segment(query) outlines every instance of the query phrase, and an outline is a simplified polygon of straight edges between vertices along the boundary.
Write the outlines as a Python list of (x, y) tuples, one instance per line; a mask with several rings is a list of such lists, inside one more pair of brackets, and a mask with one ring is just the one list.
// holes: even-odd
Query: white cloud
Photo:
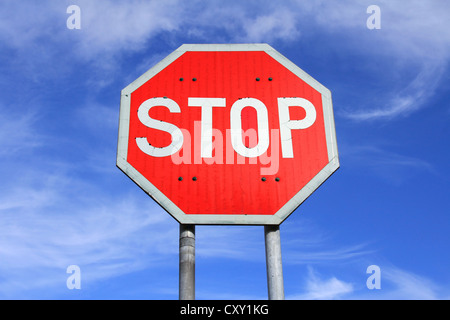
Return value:
[[(372, 120), (389, 120), (394, 119), (400, 116), (407, 116), (416, 111), (426, 106), (428, 99), (433, 96), (434, 92), (439, 85), (447, 65), (446, 63), (433, 63), (433, 65), (425, 62), (416, 77), (401, 90), (397, 92), (391, 93), (387, 100), (384, 96), (386, 102), (380, 107), (373, 107), (369, 108), (366, 106), (364, 110), (350, 111), (346, 109), (339, 114), (353, 120), (361, 121)], [(378, 102), (383, 100), (379, 99)]]
[(43, 136), (38, 134), (36, 131), (36, 124), (39, 119), (38, 113), (33, 111), (28, 111), (23, 113), (11, 112), (7, 112), (6, 107), (1, 107), (0, 110), (0, 155), (4, 157), (7, 156), (11, 156), (20, 152), (26, 151), (30, 152), (33, 149), (42, 145)]
[(338, 279), (336, 277), (332, 277), (328, 279), (321, 279), (314, 270), (310, 267), (308, 270), (308, 277), (306, 281), (305, 293), (289, 296), (286, 298), (292, 300), (328, 300), (339, 299), (344, 297), (349, 294), (353, 293), (354, 289), (352, 284)]
[(371, 253), (371, 250), (365, 249), (366, 245), (363, 244), (345, 247), (329, 248), (324, 243), (320, 246), (318, 246), (313, 250), (297, 250), (294, 254), (294, 251), (290, 251), (285, 254), (287, 260), (291, 264), (298, 264), (321, 263), (327, 263), (341, 261), (348, 261)]
[[(306, 33), (309, 37), (321, 36), (332, 46), (338, 45), (332, 39), (355, 39), (343, 45), (349, 47), (344, 49), (365, 59), (373, 58), (392, 61), (391, 67), (384, 76), (380, 73), (378, 81), (384, 81), (383, 77), (392, 77), (414, 68), (416, 75), (409, 81), (405, 78), (375, 99), (358, 106), (351, 104), (338, 108), (338, 114), (357, 121), (392, 119), (409, 114), (426, 106), (429, 99), (440, 84), (449, 59), (450, 32), (446, 26), (449, 5), (442, 1), (412, 1), (405, 3), (382, 0), (377, 3), (381, 10), (382, 30), (368, 30), (365, 23), (368, 16), (366, 9), (371, 3), (348, 0), (337, 3), (329, 1), (304, 2), (288, 1), (280, 3), (253, 1), (207, 2), (195, 1), (187, 3), (179, 0), (163, 1), (132, 1), (122, 2), (111, 0), (94, 1), (82, 0), (76, 3), (81, 8), (82, 30), (68, 30), (65, 23), (67, 18), (66, 4), (47, 1), (18, 7), (15, 1), (3, 1), (0, 17), (1, 38), (6, 45), (18, 53), (12, 59), (18, 66), (26, 66), (27, 73), (38, 82), (43, 77), (59, 77), (70, 69), (71, 60), (91, 61), (95, 68), (100, 68), (104, 77), (94, 81), (98, 86), (102, 81), (107, 85), (122, 53), (131, 53), (155, 44), (154, 40), (157, 35), (165, 34), (168, 42), (189, 35), (198, 41), (213, 42), (291, 42)], [(161, 55), (160, 50), (154, 50), (147, 59)], [(43, 66), (47, 66), (47, 73), (36, 72)], [(176, 41), (172, 45), (175, 49), (180, 43)]]
[(297, 17), (296, 13), (284, 7), (280, 7), (267, 14), (261, 15), (257, 15), (254, 17), (249, 17), (248, 21), (241, 23), (244, 30), (243, 40), (250, 42), (270, 42), (276, 40), (291, 41), (298, 38), (300, 36), (300, 32), (298, 28)]
[[(79, 41), (86, 55), (94, 55), (98, 52), (112, 52), (137, 49), (143, 46), (148, 39), (160, 32), (195, 33), (205, 40), (211, 43), (209, 29), (226, 31), (226, 35), (213, 41), (250, 42), (271, 42), (280, 40), (287, 42), (299, 39), (302, 33), (317, 34), (322, 33), (332, 38), (335, 33), (341, 37), (360, 39), (360, 45), (355, 48), (347, 48), (365, 57), (384, 58), (398, 62), (397, 67), (388, 71), (393, 74), (412, 68), (416, 69), (416, 76), (410, 81), (402, 79), (400, 84), (385, 92), (374, 101), (375, 105), (350, 106), (340, 114), (356, 121), (391, 119), (407, 115), (426, 106), (429, 99), (439, 85), (449, 60), (450, 33), (446, 27), (446, 15), (449, 5), (439, 1), (411, 1), (407, 4), (389, 1), (378, 1), (382, 14), (382, 29), (374, 31), (366, 29), (367, 9), (371, 2), (363, 3), (349, 0), (337, 3), (322, 1), (312, 3), (288, 1), (274, 4), (270, 2), (235, 2), (219, 3), (215, 1), (206, 3), (195, 2), (189, 7), (178, 1), (165, 2), (160, 4), (155, 2), (133, 2), (125, 7), (109, 1), (100, 3), (90, 1), (82, 4), (86, 12), (86, 35)], [(373, 32), (379, 32), (378, 36), (373, 37)]]
[(383, 292), (383, 299), (400, 299), (407, 300), (405, 299), (418, 300), (431, 300), (442, 299), (440, 286), (429, 279), (401, 269), (396, 267), (384, 267), (381, 269), (382, 281), (387, 281), (392, 283), (393, 287), (391, 290), (387, 290), (387, 292)]
[(396, 147), (395, 143), (391, 142), (387, 146), (367, 145), (351, 146), (346, 144), (342, 144), (340, 150), (341, 157), (355, 168), (362, 168), (365, 176), (367, 174), (374, 174), (382, 178), (386, 181), (395, 185), (399, 185), (407, 181), (415, 176), (415, 174), (425, 172), (426, 174), (438, 176), (438, 172), (434, 165), (427, 160), (411, 155), (404, 155), (394, 151)]
[(106, 54), (124, 50), (131, 51), (139, 49), (153, 36), (163, 31), (173, 31), (177, 29), (183, 21), (181, 1), (135, 1), (119, 2), (111, 0), (105, 0), (103, 1), (79, 1), (79, 5), (82, 11), (82, 33), (78, 39), (81, 47), (82, 54), (89, 58), (93, 58), (98, 54)]
[(177, 257), (177, 224), (150, 199), (127, 195), (115, 196), (97, 186), (70, 176), (59, 169), (57, 173), (52, 172), (53, 167), (43, 169), (29, 168), (26, 172), (26, 181), (8, 181), (9, 191), (1, 194), (0, 201), (0, 275), (0, 297), (6, 298), (23, 297), (33, 291), (54, 290), (65, 286), (65, 269), (72, 264), (79, 265), (82, 270), (84, 279), (91, 285), (99, 280), (148, 268), (158, 267), (167, 264), (168, 257)]
[(208, 258), (217, 258), (236, 259), (246, 261), (254, 261), (261, 257), (264, 253), (264, 246), (262, 241), (264, 232), (262, 226), (210, 226), (204, 227), (198, 226), (197, 229), (199, 231), (196, 236), (197, 242), (197, 246), (196, 250), (200, 256)]
[[(348, 262), (365, 256), (374, 252), (368, 248), (368, 244), (363, 243), (359, 244), (345, 245), (337, 246), (336, 241), (329, 232), (325, 233), (321, 228), (316, 226), (303, 218), (301, 225), (291, 224), (288, 220), (282, 225), (283, 257), (289, 264), (294, 265), (324, 264), (331, 263)], [(283, 240), (284, 236), (288, 240)]]
[(392, 167), (396, 167), (396, 171), (401, 166), (407, 167), (408, 169), (415, 168), (433, 172), (434, 168), (431, 164), (424, 160), (416, 157), (406, 156), (387, 150), (384, 148), (372, 145), (363, 145), (359, 146), (355, 146), (351, 147), (345, 146), (343, 151), (343, 155), (347, 156), (357, 163), (363, 164), (366, 167), (379, 167), (383, 168)]
[(398, 267), (389, 263), (384, 263), (379, 265), (380, 269), (380, 289), (374, 289), (370, 290), (360, 285), (360, 290), (354, 292), (349, 298), (352, 299), (369, 299), (392, 300), (445, 300), (449, 298), (449, 290), (445, 283), (441, 283), (424, 276), (418, 274)]
[(362, 42), (360, 46), (353, 48), (359, 52), (370, 51), (375, 55), (380, 49), (379, 45), (384, 42), (390, 45), (383, 47), (383, 55), (387, 51), (394, 57), (401, 57), (416, 62), (419, 57), (428, 61), (439, 60), (443, 58), (448, 59), (449, 55), (448, 50), (450, 43), (450, 32), (445, 24), (450, 6), (448, 2), (433, 0), (425, 2), (418, 0), (403, 2), (395, 2), (387, 0), (379, 0), (376, 4), (380, 7), (381, 15), (381, 30), (369, 30), (366, 26), (366, 21), (370, 15), (365, 11), (374, 2), (369, 0), (362, 1), (346, 0), (337, 2), (321, 0), (309, 3), (297, 2), (299, 10), (317, 23), (310, 26), (312, 28), (319, 26), (322, 32), (343, 33), (355, 36)]
[(410, 73), (417, 74), (409, 82), (405, 76), (397, 81), (400, 85), (394, 85), (391, 89), (387, 89), (376, 99), (370, 100), (371, 105), (363, 102), (362, 107), (351, 106), (338, 114), (357, 121), (378, 120), (391, 120), (401, 116), (406, 116), (427, 106), (429, 100), (441, 83), (450, 58), (450, 32), (446, 25), (447, 18), (446, 13), (450, 8), (449, 3), (442, 1), (409, 1), (408, 3), (388, 1), (378, 1), (377, 5), (381, 8), (381, 29), (371, 31), (361, 27), (368, 16), (354, 11), (367, 7), (370, 3), (356, 5), (354, 1), (341, 1), (338, 5), (325, 7), (325, 11), (334, 11), (320, 16), (328, 16), (330, 20), (318, 21), (339, 33), (339, 28), (343, 28), (342, 32), (349, 32), (360, 40), (360, 45), (355, 47), (355, 51), (368, 57), (372, 56), (382, 58), (386, 61), (391, 61), (391, 67), (385, 70), (385, 74), (380, 76), (379, 81), (387, 81), (402, 74)]
[[(319, 275), (318, 271), (311, 266), (307, 268), (307, 275), (302, 286), (302, 292), (289, 294), (285, 297), (288, 299), (297, 300), (326, 300), (339, 299), (362, 300), (446, 300), (450, 296), (449, 291), (444, 284), (438, 283), (428, 278), (389, 264), (380, 265), (380, 289), (369, 289), (366, 285), (366, 281), (371, 274), (365, 274), (365, 277), (361, 277), (361, 272), (366, 268), (361, 261), (349, 267), (355, 269), (354, 273), (349, 275), (347, 266), (346, 276), (351, 280), (342, 280), (337, 276), (333, 275), (326, 277)], [(330, 272), (337, 273), (336, 268)]]

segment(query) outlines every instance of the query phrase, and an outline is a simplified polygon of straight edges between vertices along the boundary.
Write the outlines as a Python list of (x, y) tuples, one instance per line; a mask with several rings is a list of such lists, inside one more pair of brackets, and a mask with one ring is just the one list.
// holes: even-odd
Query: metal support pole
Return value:
[(280, 231), (279, 226), (266, 225), (264, 228), (265, 237), (266, 257), (267, 274), (268, 290), (268, 294), (269, 300), (284, 300), (284, 288), (282, 266), (281, 252)]
[(195, 225), (188, 225), (180, 224), (180, 231), (179, 254), (179, 300), (195, 300)]

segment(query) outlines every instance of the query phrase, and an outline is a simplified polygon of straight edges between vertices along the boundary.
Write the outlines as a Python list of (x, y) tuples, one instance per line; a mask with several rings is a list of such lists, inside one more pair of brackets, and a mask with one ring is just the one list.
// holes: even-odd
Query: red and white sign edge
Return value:
[[(269, 45), (262, 43), (258, 44), (184, 44), (166, 57), (121, 91), (121, 96), (119, 120), (119, 130), (116, 165), (121, 170), (160, 205), (166, 211), (181, 224), (216, 225), (279, 225), (324, 182), (340, 167), (339, 162), (334, 117), (330, 90), (325, 87)], [(186, 214), (131, 165), (126, 161), (129, 137), (130, 109), (131, 93), (140, 87), (186, 52), (195, 51), (263, 51), (300, 78), (321, 94), (328, 156), (329, 163), (293, 197), (273, 215), (244, 215), (222, 214)]]

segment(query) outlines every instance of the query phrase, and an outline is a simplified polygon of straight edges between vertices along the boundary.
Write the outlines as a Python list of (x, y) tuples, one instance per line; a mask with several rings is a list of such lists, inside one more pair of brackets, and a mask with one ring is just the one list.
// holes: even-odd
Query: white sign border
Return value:
[[(121, 170), (175, 219), (182, 224), (209, 225), (279, 225), (324, 182), (340, 167), (339, 161), (333, 109), (330, 91), (293, 63), (267, 44), (184, 44), (142, 75), (121, 91), (118, 143), (116, 165)], [(132, 92), (141, 86), (185, 53), (191, 51), (264, 51), (281, 64), (296, 75), (321, 94), (329, 163), (308, 183), (274, 215), (265, 215), (199, 214), (186, 214), (131, 165), (127, 161), (130, 106)]]

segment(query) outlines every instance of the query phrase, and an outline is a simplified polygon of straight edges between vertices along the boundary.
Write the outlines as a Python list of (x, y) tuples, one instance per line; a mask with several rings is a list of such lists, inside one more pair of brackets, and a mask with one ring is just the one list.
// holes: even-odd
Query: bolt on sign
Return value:
[(279, 225), (339, 167), (333, 111), (330, 91), (267, 44), (187, 44), (181, 46), (124, 89), (121, 94), (117, 166), (181, 224), (212, 224)]

